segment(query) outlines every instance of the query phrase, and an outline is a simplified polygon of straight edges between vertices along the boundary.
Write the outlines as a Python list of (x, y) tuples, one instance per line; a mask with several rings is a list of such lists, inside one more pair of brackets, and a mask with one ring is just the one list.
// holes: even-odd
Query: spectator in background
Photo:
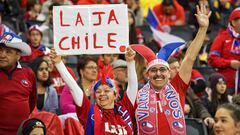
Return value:
[(240, 107), (238, 105), (234, 104), (226, 103), (228, 104), (224, 104), (218, 107), (217, 111), (215, 115), (214, 133), (216, 135), (239, 135), (240, 133)]
[(0, 134), (5, 135), (16, 135), (17, 130), (22, 121), (28, 118), (30, 114), (33, 110), (35, 106), (36, 102), (36, 79), (34, 74), (31, 69), (26, 67), (22, 67), (19, 62), (21, 56), (31, 55), (31, 50), (29, 46), (21, 40), (18, 36), (13, 33), (6, 33), (1, 37), (0, 42), (0, 90), (1, 88), (0, 95), (0, 114), (1, 118), (0, 125)]
[[(93, 84), (96, 80), (98, 72), (98, 69), (96, 61), (93, 57), (89, 56), (84, 56), (80, 57), (77, 67), (77, 71), (79, 76), (79, 82), (78, 84), (83, 91), (83, 92), (93, 104), (94, 100), (92, 96), (92, 86)], [(66, 85), (64, 88), (60, 98), (60, 102), (61, 110), (63, 114), (69, 113), (76, 112), (76, 106), (73, 99), (72, 95), (71, 95), (69, 86)]]
[(78, 0), (77, 3), (77, 5), (81, 5), (94, 4), (108, 4), (110, 3), (106, 0)]
[(52, 85), (52, 81), (50, 77), (48, 66), (49, 68), (49, 66), (47, 61), (42, 58), (44, 57), (40, 57), (36, 59), (31, 63), (31, 67), (35, 73), (35, 75), (37, 79), (37, 109), (40, 111), (45, 111), (55, 113), (57, 113), (58, 105), (58, 97), (57, 93), (55, 89)]
[(185, 24), (185, 13), (183, 7), (179, 4), (178, 4), (177, 0), (163, 0), (161, 4), (158, 4), (154, 6), (153, 10), (161, 26), (166, 26), (164, 25), (171, 26), (181, 26)]
[(129, 44), (135, 44), (133, 43), (137, 44), (138, 42), (136, 30), (135, 21), (135, 16), (132, 10), (128, 10), (128, 16), (129, 30)]
[[(56, 90), (59, 97), (61, 95), (64, 87), (65, 87), (65, 83), (62, 78), (61, 76), (55, 67), (51, 60), (49, 56), (45, 56), (45, 58), (43, 59), (47, 60), (50, 66), (49, 71), (50, 69), (50, 77), (52, 78), (53, 82), (53, 86)], [(67, 70), (68, 70), (75, 80), (77, 80), (77, 78), (72, 68), (71, 68), (67, 66)], [(65, 63), (67, 62), (65, 58), (63, 56), (62, 58), (63, 62)]]
[(97, 63), (95, 58), (91, 56), (82, 56), (84, 57), (80, 57), (77, 67), (77, 71), (80, 79), (79, 78), (80, 83), (79, 84), (86, 96), (90, 99), (92, 92), (91, 90), (92, 84), (95, 80), (96, 81), (98, 73), (98, 68)]
[(132, 10), (129, 9), (128, 11), (128, 15), (129, 21), (128, 19), (129, 25), (129, 44), (143, 44), (144, 41), (141, 29), (136, 27), (136, 19), (134, 14)]
[(31, 119), (28, 119), (22, 122), (22, 123), (18, 130), (17, 135), (45, 135), (47, 134), (46, 130), (46, 126), (43, 121), (39, 120), (41, 119), (33, 118), (29, 118)]
[(224, 103), (228, 103), (229, 102), (227, 92), (226, 93), (227, 88), (226, 85), (227, 87), (226, 81), (224, 76), (218, 73), (213, 73), (209, 78), (210, 85), (210, 89), (208, 89), (207, 88), (206, 93), (203, 98), (203, 103), (206, 108), (207, 108), (209, 113), (213, 116), (215, 116), (216, 111), (218, 106)]
[(44, 60), (48, 62), (49, 73), (50, 71), (51, 73), (54, 69), (54, 66), (49, 56), (48, 55), (44, 55), (43, 58)]
[[(203, 120), (205, 125), (206, 125), (210, 128), (212, 128), (214, 124), (214, 120), (211, 116), (208, 111), (204, 106), (201, 100), (194, 92), (191, 87), (189, 87), (186, 93), (186, 100), (184, 108), (184, 113), (186, 118), (199, 118)], [(179, 72), (180, 64), (176, 58), (171, 57), (168, 61), (170, 69), (170, 79), (173, 79), (177, 74)]]
[(21, 58), (21, 61), (28, 62), (29, 62), (37, 58), (38, 57), (45, 55), (48, 55), (46, 54), (50, 53), (50, 49), (44, 45), (42, 44), (41, 43), (43, 35), (43, 34), (40, 29), (38, 25), (34, 25), (30, 27), (28, 31), (29, 39), (29, 44), (31, 48), (32, 54), (29, 56), (25, 56)]
[(43, 17), (47, 19), (48, 19), (51, 14), (49, 14), (49, 8), (52, 4), (56, 5), (54, 4), (58, 4), (55, 6), (60, 5), (72, 5), (72, 2), (68, 0), (47, 0), (42, 4), (41, 15), (45, 16)]
[(214, 124), (214, 120), (213, 118), (206, 108), (203, 104), (202, 100), (195, 94), (193, 90), (189, 87), (188, 91), (187, 89), (186, 98), (186, 102), (184, 107), (184, 111), (186, 118), (197, 118), (202, 119), (205, 125), (208, 126), (209, 129), (213, 129), (212, 128)]
[(123, 60), (119, 59), (115, 61), (112, 64), (113, 70), (114, 80), (116, 81), (117, 87), (119, 90), (119, 100), (121, 100), (124, 95), (126, 90), (127, 90), (127, 85), (128, 85), (127, 83), (128, 79), (127, 66), (127, 62)]
[(140, 6), (139, 0), (123, 0), (125, 4), (129, 5), (128, 6), (128, 9), (132, 11), (134, 13), (135, 19), (136, 20), (135, 23), (136, 26), (142, 26), (143, 24), (143, 18), (144, 20), (143, 16), (143, 12)]
[(4, 8), (5, 12), (4, 11), (4, 16), (9, 19), (22, 19), (22, 14), (23, 16), (24, 12), (22, 8), (20, 6), (19, 0), (9, 0), (11, 1), (7, 0), (1, 0), (0, 3), (3, 3), (4, 4)]
[[(53, 86), (56, 90), (58, 95), (58, 100), (59, 106), (57, 112), (58, 115), (61, 114), (61, 110), (59, 109), (61, 109), (60, 104), (60, 97), (62, 93), (63, 89), (65, 86), (66, 85), (64, 80), (63, 79), (60, 74), (55, 67), (53, 62), (52, 61), (49, 56), (44, 56), (44, 58), (47, 62), (48, 60), (50, 75), (51, 79), (52, 77), (53, 82)], [(71, 68), (67, 66), (67, 69), (68, 71), (72, 76), (75, 80), (79, 80), (78, 79), (75, 74), (72, 68)], [(65, 63), (67, 62), (65, 58), (63, 56), (62, 58), (63, 62)]]
[(24, 21), (34, 20), (38, 20), (37, 19), (41, 11), (41, 5), (38, 0), (29, 0), (27, 3), (27, 5), (26, 12), (25, 12), (23, 17)]
[[(51, 4), (48, 8), (48, 16), (46, 20), (40, 27), (40, 30), (41, 28), (43, 34), (42, 41), (45, 46), (51, 48), (53, 47), (53, 6), (60, 6), (60, 4), (58, 3), (55, 3)], [(51, 1), (52, 0), (49, 0), (45, 2)]]
[(240, 65), (240, 53), (239, 49), (240, 45), (240, 39), (239, 41), (240, 35), (239, 37), (240, 31), (240, 9), (235, 9), (231, 14), (229, 18), (229, 23), (228, 28), (224, 31), (220, 32), (214, 40), (213, 44), (211, 45), (210, 54), (209, 52), (208, 62), (211, 66), (218, 69), (218, 72), (222, 74), (226, 78), (227, 88), (228, 88), (227, 92), (229, 95), (233, 95), (236, 91), (235, 89), (237, 84), (235, 84), (236, 72), (239, 69)]
[(98, 63), (98, 78), (101, 78), (102, 77), (102, 73), (105, 71), (108, 71), (108, 74), (110, 78), (114, 78), (113, 74), (112, 73), (112, 67), (111, 63), (113, 62), (113, 54), (103, 54), (100, 56), (99, 57), (97, 65)]
[[(28, 3), (28, 2), (32, 0), (21, 0), (20, 3), (21, 8), (25, 10), (27, 9)], [(38, 0), (41, 6), (46, 0)]]
[[(198, 70), (194, 69), (192, 69), (191, 75), (190, 86), (191, 88), (198, 97), (202, 97), (204, 92), (205, 92), (206, 84), (206, 82), (204, 78)], [(169, 58), (168, 63), (172, 66), (171, 68), (174, 72), (178, 71), (185, 54), (185, 53), (182, 52), (178, 57), (177, 55)], [(173, 76), (172, 74), (171, 76)]]

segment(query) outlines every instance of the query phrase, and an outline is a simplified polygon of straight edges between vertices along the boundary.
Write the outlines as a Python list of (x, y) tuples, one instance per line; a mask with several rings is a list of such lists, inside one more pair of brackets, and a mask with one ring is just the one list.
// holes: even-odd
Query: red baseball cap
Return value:
[(229, 21), (232, 21), (238, 18), (240, 18), (240, 8), (235, 8), (237, 9), (234, 9), (231, 13), (229, 17)]
[(42, 37), (43, 34), (41, 29), (40, 26), (36, 25), (32, 25), (28, 30), (29, 33), (35, 30), (36, 31), (38, 31), (41, 35)]

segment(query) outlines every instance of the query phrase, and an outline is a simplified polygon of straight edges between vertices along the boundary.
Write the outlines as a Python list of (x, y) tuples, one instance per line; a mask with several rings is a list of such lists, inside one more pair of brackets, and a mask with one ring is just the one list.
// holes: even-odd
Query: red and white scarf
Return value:
[[(104, 115), (108, 115), (110, 114), (104, 113), (104, 110), (100, 110), (102, 109), (97, 105), (93, 105), (94, 109), (92, 108), (91, 108), (89, 116), (91, 117), (93, 114), (94, 112), (94, 121), (92, 118), (88, 119), (88, 126), (86, 130), (87, 131), (86, 134), (89, 135), (94, 135), (110, 134), (112, 133), (103, 133), (105, 129), (106, 132), (106, 130), (103, 126), (102, 128), (103, 123), (103, 119)], [(118, 119), (119, 124), (121, 123), (125, 123), (126, 127), (124, 128), (128, 129), (126, 128), (130, 129), (125, 131), (133, 131), (126, 134), (131, 135), (133, 135), (134, 130), (133, 128), (133, 124), (131, 120), (130, 115), (125, 106), (119, 105), (121, 104), (116, 103), (114, 106), (114, 113), (118, 113), (120, 115), (121, 119)], [(123, 135), (125, 134), (122, 129), (122, 131), (118, 133)], [(92, 132), (92, 129), (94, 129), (94, 132)], [(117, 117), (116, 114), (115, 117)], [(104, 116), (106, 117), (108, 116)], [(109, 120), (111, 120), (110, 118)]]
[[(135, 115), (136, 115), (136, 119), (138, 128), (138, 132), (140, 135), (145, 134), (159, 134), (158, 128), (158, 124), (161, 124), (161, 122), (158, 122), (157, 113), (157, 100), (155, 91), (150, 87), (149, 83), (147, 83), (143, 88), (138, 91), (137, 98), (137, 107)], [(160, 91), (160, 101), (162, 112), (164, 113), (169, 125), (170, 129), (172, 135), (186, 135), (184, 116), (183, 110), (181, 106), (180, 101), (178, 94), (174, 88), (169, 82), (165, 87), (165, 88)]]

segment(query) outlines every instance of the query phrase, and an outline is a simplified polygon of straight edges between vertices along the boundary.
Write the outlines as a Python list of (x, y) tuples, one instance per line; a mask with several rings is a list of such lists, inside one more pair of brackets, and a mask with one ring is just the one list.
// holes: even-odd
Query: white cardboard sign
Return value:
[(105, 54), (112, 53), (110, 54), (119, 53), (124, 53), (126, 48), (129, 44), (128, 12), (127, 6), (123, 4), (113, 4), (111, 5), (81, 5), (73, 6), (59, 6), (53, 7), (53, 15), (54, 37), (54, 47), (58, 54), (66, 55), (89, 54)]

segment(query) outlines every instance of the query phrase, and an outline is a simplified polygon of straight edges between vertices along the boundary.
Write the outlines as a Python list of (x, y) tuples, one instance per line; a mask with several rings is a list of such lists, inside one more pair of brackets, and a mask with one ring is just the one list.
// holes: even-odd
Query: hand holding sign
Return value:
[(50, 56), (51, 59), (54, 64), (56, 64), (60, 63), (62, 59), (61, 60), (61, 56), (57, 55), (56, 51), (53, 49), (51, 49)]
[(130, 62), (134, 60), (136, 53), (131, 47), (127, 47), (125, 57), (126, 61)]

